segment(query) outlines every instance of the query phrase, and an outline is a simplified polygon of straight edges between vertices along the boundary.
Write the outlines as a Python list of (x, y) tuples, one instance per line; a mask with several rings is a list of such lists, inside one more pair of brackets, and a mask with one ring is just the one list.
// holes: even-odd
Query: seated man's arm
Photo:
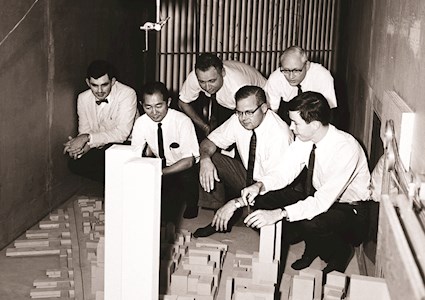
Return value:
[(216, 152), (217, 146), (207, 138), (202, 141), (200, 148), (200, 171), (199, 173), (201, 186), (203, 187), (205, 191), (209, 192), (214, 189), (214, 184), (215, 180), (220, 181), (217, 170), (211, 159), (212, 155)]
[(210, 126), (205, 122), (203, 120), (197, 113), (191, 105), (190, 103), (186, 103), (179, 99), (179, 106), (181, 109), (186, 115), (190, 117), (190, 118), (196, 126), (200, 128), (205, 134), (206, 135), (208, 135), (210, 131)]
[(188, 157), (180, 159), (180, 160), (173, 164), (162, 169), (162, 174), (164, 175), (168, 175), (177, 173), (181, 172), (190, 168), (194, 165), (195, 158), (192, 156), (193, 157)]

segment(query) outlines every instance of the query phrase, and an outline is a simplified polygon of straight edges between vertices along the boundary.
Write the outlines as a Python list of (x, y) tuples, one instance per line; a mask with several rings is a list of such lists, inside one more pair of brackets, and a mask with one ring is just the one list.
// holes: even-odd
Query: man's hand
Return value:
[(74, 159), (78, 159), (79, 158), (90, 150), (90, 146), (87, 144), (88, 138), (89, 140), (88, 134), (83, 134), (73, 138), (69, 135), (68, 140), (64, 145), (64, 149), (63, 154), (68, 153), (70, 157)]
[(274, 210), (257, 210), (250, 214), (244, 219), (244, 224), (245, 222), (246, 226), (256, 228), (260, 228), (266, 225), (270, 225), (275, 223), (280, 220), (281, 220), (281, 209), (276, 209)]
[(200, 170), (199, 175), (200, 183), (203, 188), (206, 192), (209, 192), (214, 189), (215, 180), (216, 181), (220, 181), (217, 170), (215, 166), (212, 162), (210, 158), (208, 157), (209, 158), (205, 158), (201, 159), (200, 164)]
[(249, 206), (247, 205), (253, 206), (255, 203), (255, 199), (258, 195), (260, 193), (261, 189), (263, 186), (262, 182), (257, 182), (241, 190), (241, 196), (245, 206)]
[(77, 151), (74, 151), (73, 154), (69, 153), (69, 154), (74, 160), (77, 159), (81, 158), (84, 154), (85, 154), (91, 149), (89, 145), (87, 144), (85, 144), (83, 148)]
[(218, 210), (214, 216), (212, 223), (212, 226), (216, 228), (217, 231), (223, 231), (227, 230), (227, 226), (228, 222), (233, 215), (237, 208), (234, 204), (234, 200), (230, 200), (223, 206)]

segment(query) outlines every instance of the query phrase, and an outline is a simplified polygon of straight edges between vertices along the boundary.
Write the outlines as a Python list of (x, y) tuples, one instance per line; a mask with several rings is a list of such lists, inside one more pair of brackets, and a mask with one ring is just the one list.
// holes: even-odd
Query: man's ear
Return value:
[(309, 70), (310, 66), (310, 61), (307, 61), (306, 64), (306, 70)]
[(226, 73), (225, 69), (223, 66), (221, 73), (222, 77), (225, 77)]
[(111, 86), (112, 86), (116, 83), (116, 79), (114, 76), (111, 81)]
[(167, 105), (169, 108), (172, 100), (172, 99), (170, 96), (167, 101)]
[(261, 111), (264, 113), (266, 113), (268, 109), (268, 107), (267, 103), (262, 103), (261, 106)]
[(88, 78), (85, 79), (87, 85), (88, 85), (89, 88), (90, 86), (90, 82)]

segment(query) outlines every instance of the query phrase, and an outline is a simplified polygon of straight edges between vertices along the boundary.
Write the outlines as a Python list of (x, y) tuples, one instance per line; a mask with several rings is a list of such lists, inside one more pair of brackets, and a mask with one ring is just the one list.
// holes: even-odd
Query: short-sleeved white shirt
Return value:
[[(224, 61), (223, 66), (225, 71), (225, 75), (223, 79), (223, 85), (216, 94), (217, 101), (220, 105), (229, 109), (234, 110), (236, 105), (234, 97), (236, 92), (242, 87), (246, 85), (251, 85), (258, 86), (263, 88), (266, 84), (266, 80), (258, 70), (251, 66), (237, 61)], [(191, 103), (197, 99), (201, 91), (205, 92), (207, 96), (211, 96), (207, 92), (202, 89), (196, 76), (195, 71), (191, 71), (184, 83), (180, 91), (179, 97), (182, 102)]]
[[(281, 188), (281, 182), (277, 179), (283, 176), (280, 173), (285, 171), (281, 165), (283, 156), (289, 145), (293, 140), (293, 135), (287, 124), (275, 113), (270, 110), (268, 110), (261, 124), (254, 130), (257, 137), (256, 152), (253, 177), (255, 181), (261, 181), (264, 185), (265, 190), (262, 194), (266, 193), (267, 191), (274, 190)], [(237, 116), (234, 114), (224, 123), (208, 135), (208, 139), (214, 143), (217, 147), (225, 149), (235, 142), (243, 164), (247, 170), (249, 156), (250, 140), (253, 132), (244, 128), (240, 123)]]
[[(337, 107), (337, 103), (334, 86), (334, 80), (331, 74), (328, 70), (318, 63), (310, 62), (310, 67), (306, 73), (304, 80), (300, 84), (303, 92), (312, 91), (321, 93), (327, 100), (331, 108)], [(284, 75), (278, 67), (269, 77), (265, 86), (265, 90), (267, 94), (269, 107), (274, 111), (277, 111), (280, 105), (281, 97), (283, 101), (288, 102), (298, 94), (298, 88), (289, 84)]]
[[(162, 126), (164, 151), (164, 155), (166, 159), (166, 165), (169, 166), (184, 158), (191, 157), (199, 158), (199, 147), (193, 123), (189, 117), (182, 113), (173, 109), (168, 109), (167, 114), (161, 122)], [(157, 136), (158, 122), (154, 122), (146, 113), (136, 120), (133, 130), (132, 145), (139, 146), (143, 149), (146, 144), (147, 143), (156, 157), (159, 157), (158, 150), (158, 140)]]

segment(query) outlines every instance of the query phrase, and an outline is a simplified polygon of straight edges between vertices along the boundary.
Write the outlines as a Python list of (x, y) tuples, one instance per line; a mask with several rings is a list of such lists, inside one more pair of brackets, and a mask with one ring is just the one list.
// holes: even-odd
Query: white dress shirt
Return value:
[[(334, 80), (331, 74), (328, 70), (318, 63), (310, 62), (310, 67), (307, 71), (304, 79), (300, 84), (303, 92), (312, 91), (321, 93), (327, 100), (331, 108), (337, 107), (337, 103), (334, 86)], [(298, 94), (298, 90), (297, 86), (291, 86), (286, 79), (283, 73), (278, 69), (271, 73), (264, 88), (267, 94), (269, 107), (274, 111), (277, 111), (280, 105), (281, 97), (283, 101), (288, 102)]]
[[(356, 201), (368, 200), (370, 195), (369, 187), (370, 183), (370, 174), (365, 154), (361, 146), (350, 134), (336, 129), (333, 125), (329, 125), (328, 131), (324, 138), (316, 144), (314, 169), (312, 183), (316, 191), (313, 195), (292, 205), (286, 206), (289, 221), (296, 221), (306, 219), (311, 219), (320, 214), (327, 211), (331, 207), (334, 202), (348, 203)], [(304, 142), (296, 138), (295, 142), (291, 144), (284, 158), (284, 163), (285, 171), (281, 179), (284, 186), (290, 184), (308, 163), (309, 158), (312, 147), (312, 142)]]
[(117, 81), (112, 87), (110, 93), (107, 98), (109, 103), (95, 104), (97, 100), (90, 89), (79, 94), (77, 101), (78, 125), (79, 134), (90, 134), (90, 139), (89, 146), (92, 148), (97, 147), (101, 147), (109, 143), (121, 143), (127, 140), (131, 133), (137, 112), (137, 99), (135, 91), (131, 88)]
[[(225, 71), (225, 75), (223, 78), (223, 85), (216, 94), (217, 103), (226, 108), (233, 110), (236, 106), (234, 97), (236, 92), (242, 87), (246, 85), (252, 85), (261, 87), (265, 87), (266, 80), (258, 70), (251, 66), (237, 61), (223, 61), (223, 67)], [(195, 71), (191, 71), (184, 83), (180, 91), (179, 97), (182, 102), (189, 103), (195, 101), (198, 97), (200, 92), (204, 91), (207, 96), (212, 96), (205, 91), (200, 86), (196, 76)]]
[[(189, 117), (182, 113), (173, 109), (169, 109), (166, 115), (160, 123), (162, 123), (163, 142), (164, 148), (164, 154), (167, 166), (173, 165), (175, 163), (184, 158), (190, 157), (199, 158), (199, 147), (193, 123)], [(153, 121), (146, 113), (137, 119), (134, 126), (132, 140), (132, 145), (139, 146), (142, 150), (147, 143), (156, 157), (159, 157), (158, 150), (158, 140), (157, 136), (158, 122)]]
[[(282, 164), (282, 158), (289, 145), (293, 140), (293, 135), (287, 124), (276, 114), (272, 111), (268, 110), (261, 124), (255, 129), (257, 141), (256, 146), (256, 152), (253, 177), (255, 181), (261, 181), (264, 185), (265, 190), (260, 194), (265, 194), (267, 191), (279, 189), (282, 185), (279, 181), (280, 175), (283, 171)], [(240, 123), (237, 116), (234, 114), (223, 124), (208, 135), (208, 139), (214, 143), (217, 147), (225, 149), (235, 142), (243, 164), (246, 170), (248, 165), (250, 142), (252, 131), (244, 128)]]

